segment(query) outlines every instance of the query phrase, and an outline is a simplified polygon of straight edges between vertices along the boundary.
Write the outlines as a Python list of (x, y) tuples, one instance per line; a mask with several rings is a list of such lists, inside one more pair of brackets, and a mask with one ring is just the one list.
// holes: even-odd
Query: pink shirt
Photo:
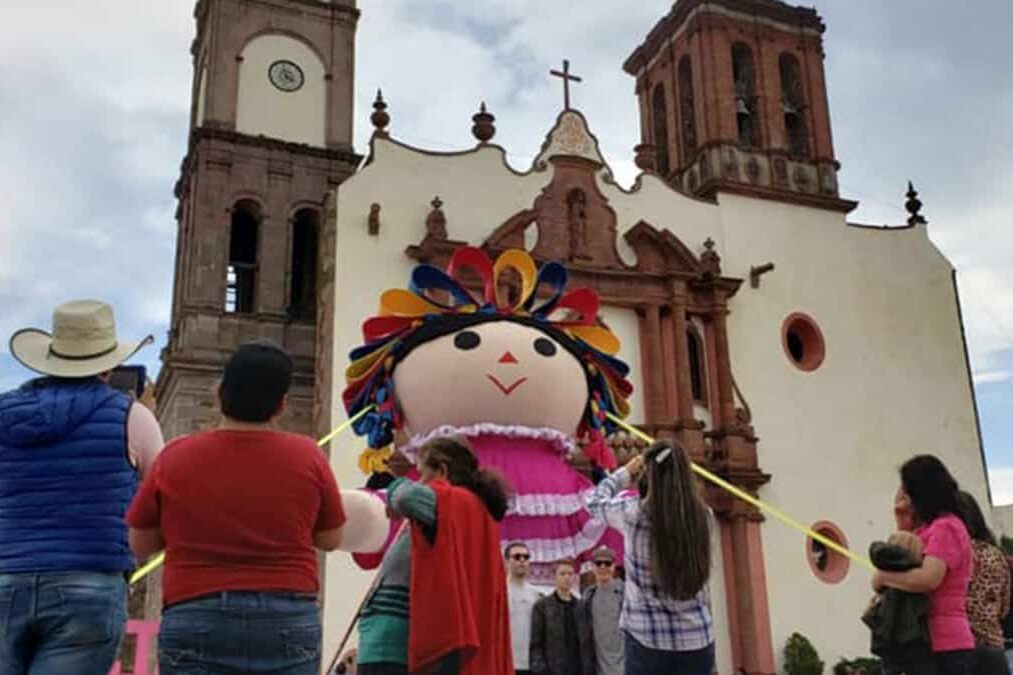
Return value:
[(972, 554), (970, 538), (962, 521), (952, 514), (944, 514), (925, 526), (918, 528), (915, 532), (922, 540), (924, 545), (923, 556), (931, 556), (943, 561), (947, 569), (941, 585), (930, 594), (929, 631), (933, 652), (943, 652), (973, 649), (975, 645), (966, 610), (967, 593), (972, 571)]
[(127, 421), (127, 437), (129, 457), (132, 465), (138, 469), (142, 477), (146, 475), (153, 464), (157, 455), (164, 445), (162, 431), (156, 418), (150, 410), (138, 402), (133, 402), (129, 410)]

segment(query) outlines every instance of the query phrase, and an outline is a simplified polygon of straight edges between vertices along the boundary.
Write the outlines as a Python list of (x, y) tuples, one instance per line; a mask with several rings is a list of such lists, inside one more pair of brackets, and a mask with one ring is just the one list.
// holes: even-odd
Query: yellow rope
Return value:
[[(692, 469), (703, 478), (762, 511), (814, 540), (819, 542), (828, 548), (871, 570), (875, 569), (870, 560), (851, 551), (845, 547), (808, 527), (774, 507), (758, 499), (701, 466), (691, 462)], [(610, 413), (606, 413), (609, 419), (628, 432), (649, 444), (654, 442), (653, 438)]]
[[(700, 476), (742, 500), (830, 549), (871, 570), (875, 569), (870, 560), (853, 552), (845, 547), (808, 527), (774, 507), (760, 500), (701, 466), (691, 462), (692, 469)], [(164, 563), (165, 552), (160, 552), (131, 575), (130, 583), (135, 584)], [(368, 412), (373, 407), (367, 407), (335, 428), (329, 433), (318, 441), (318, 445), (323, 447)], [(609, 418), (623, 429), (649, 444), (655, 441), (650, 436), (610, 413), (606, 413)]]
[[(363, 416), (375, 407), (371, 405), (359, 411), (357, 414), (343, 422), (322, 438), (316, 443), (321, 447), (325, 446), (339, 434), (348, 428)], [(130, 578), (130, 585), (135, 584), (164, 563), (165, 555), (163, 550), (135, 571)]]

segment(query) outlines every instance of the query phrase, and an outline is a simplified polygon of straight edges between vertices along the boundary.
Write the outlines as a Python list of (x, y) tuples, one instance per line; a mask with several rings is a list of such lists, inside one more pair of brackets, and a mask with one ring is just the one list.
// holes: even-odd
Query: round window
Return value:
[(795, 313), (785, 319), (782, 329), (782, 341), (785, 352), (789, 359), (795, 366), (804, 371), (814, 371), (822, 364), (825, 357), (825, 342), (821, 331), (813, 319), (805, 314)]
[[(821, 581), (830, 584), (839, 583), (844, 579), (849, 569), (850, 561), (846, 556), (825, 545), (823, 542), (807, 537), (806, 542), (806, 556), (812, 571)], [(823, 537), (840, 546), (848, 548), (847, 541), (842, 531), (834, 524), (824, 521), (812, 525), (811, 529)]]

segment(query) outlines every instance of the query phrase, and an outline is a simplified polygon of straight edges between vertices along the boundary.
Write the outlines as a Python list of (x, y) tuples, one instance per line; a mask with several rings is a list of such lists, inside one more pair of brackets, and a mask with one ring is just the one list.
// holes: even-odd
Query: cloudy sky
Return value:
[[(0, 391), (28, 376), (6, 353), (6, 337), (19, 326), (47, 326), (51, 306), (71, 297), (98, 296), (115, 301), (122, 333), (154, 333), (163, 346), (168, 321), (175, 240), (173, 186), (186, 145), (193, 1), (80, 0), (6, 0), (0, 10), (0, 351)], [(1007, 45), (1013, 10), (1009, 0), (977, 0), (972, 7), (949, 0), (812, 0), (825, 19), (828, 83), (843, 195), (861, 201), (852, 222), (902, 224), (906, 179), (912, 178), (921, 192), (931, 237), (957, 268), (986, 449), (996, 502), (1013, 502), (1013, 267), (1013, 204), (1005, 197), (1013, 183), (1013, 65)], [(370, 101), (380, 85), (391, 105), (393, 133), (401, 140), (439, 150), (471, 146), (470, 117), (482, 99), (498, 117), (498, 141), (506, 146), (516, 167), (529, 165), (561, 104), (558, 83), (545, 72), (566, 57), (586, 80), (574, 90), (574, 103), (585, 112), (619, 178), (629, 180), (634, 172), (630, 152), (638, 137), (633, 81), (621, 71), (621, 62), (671, 4), (668, 0), (643, 0), (620, 4), (598, 0), (360, 0), (357, 89), (357, 148), (365, 148)], [(157, 369), (157, 349), (148, 350), (149, 368)]]

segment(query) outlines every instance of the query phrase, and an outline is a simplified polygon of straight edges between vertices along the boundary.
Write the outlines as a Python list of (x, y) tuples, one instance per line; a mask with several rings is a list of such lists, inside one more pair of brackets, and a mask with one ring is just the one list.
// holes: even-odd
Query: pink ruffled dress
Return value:
[(501, 529), (502, 542), (521, 541), (527, 545), (532, 555), (532, 582), (551, 583), (553, 562), (562, 558), (576, 558), (583, 572), (591, 568), (591, 552), (599, 545), (607, 545), (616, 552), (618, 564), (622, 563), (622, 536), (589, 514), (584, 504), (594, 485), (566, 462), (566, 456), (577, 450), (573, 440), (558, 430), (487, 424), (478, 424), (465, 427), (441, 427), (411, 440), (401, 450), (414, 461), (417, 450), (431, 438), (448, 435), (466, 436), (477, 455), (481, 466), (499, 470), (512, 485), (515, 495)]

